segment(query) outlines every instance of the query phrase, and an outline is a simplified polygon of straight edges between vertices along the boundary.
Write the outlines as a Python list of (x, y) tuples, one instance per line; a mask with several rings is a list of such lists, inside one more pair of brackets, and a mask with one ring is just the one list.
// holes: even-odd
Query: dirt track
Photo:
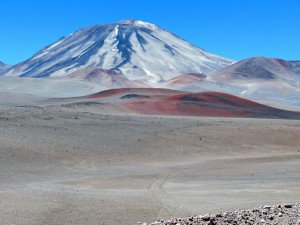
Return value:
[(0, 115), (0, 225), (33, 225), (84, 224), (127, 225), (146, 221), (150, 222), (160, 218), (182, 217), (230, 210), (251, 208), (267, 204), (277, 204), (283, 202), (299, 202), (300, 190), (300, 121), (208, 118), (156, 117), (102, 115), (71, 108), (1, 107)]

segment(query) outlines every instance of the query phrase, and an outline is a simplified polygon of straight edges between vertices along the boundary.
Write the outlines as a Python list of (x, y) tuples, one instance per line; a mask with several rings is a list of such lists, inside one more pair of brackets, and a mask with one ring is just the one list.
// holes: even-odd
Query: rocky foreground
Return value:
[(151, 223), (138, 223), (138, 225), (227, 225), (231, 224), (242, 225), (256, 225), (260, 224), (267, 225), (300, 225), (300, 203), (295, 204), (285, 204), (274, 206), (260, 206), (262, 207), (246, 210), (239, 210), (232, 212), (227, 212), (215, 214), (210, 214), (195, 216), (184, 218), (173, 218), (167, 221), (162, 220)]

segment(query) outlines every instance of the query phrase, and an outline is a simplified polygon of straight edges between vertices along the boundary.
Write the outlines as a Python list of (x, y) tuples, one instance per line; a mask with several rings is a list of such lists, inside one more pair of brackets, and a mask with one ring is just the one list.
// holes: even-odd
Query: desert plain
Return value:
[(96, 225), (130, 225), (145, 221), (150, 222), (161, 219), (220, 212), (230, 210), (253, 208), (262, 205), (300, 202), (300, 120), (208, 117), (184, 116), (146, 116), (114, 111), (114, 107), (106, 105), (65, 105), (53, 100), (22, 98), (1, 95), (0, 112), (0, 225)]

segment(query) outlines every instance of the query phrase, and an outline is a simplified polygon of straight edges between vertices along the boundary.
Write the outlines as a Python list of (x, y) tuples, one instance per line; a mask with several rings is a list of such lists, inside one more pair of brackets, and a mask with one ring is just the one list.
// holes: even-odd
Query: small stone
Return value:
[(228, 212), (225, 212), (221, 214), (223, 216), (221, 217), (226, 217), (228, 214)]
[(217, 225), (217, 221), (213, 219), (212, 218), (209, 222), (209, 225)]
[(251, 218), (248, 219), (249, 221), (254, 222), (255, 220), (255, 219), (251, 217)]
[(273, 207), (266, 205), (261, 208), (265, 209), (271, 209)]
[(284, 207), (287, 208), (292, 208), (292, 204), (284, 204)]
[(263, 219), (262, 218), (260, 222), (262, 223), (265, 223), (265, 220)]
[(273, 220), (275, 218), (271, 215), (267, 217), (269, 220)]
[(201, 219), (205, 221), (209, 221), (210, 219), (210, 215), (208, 214), (205, 215), (200, 217)]

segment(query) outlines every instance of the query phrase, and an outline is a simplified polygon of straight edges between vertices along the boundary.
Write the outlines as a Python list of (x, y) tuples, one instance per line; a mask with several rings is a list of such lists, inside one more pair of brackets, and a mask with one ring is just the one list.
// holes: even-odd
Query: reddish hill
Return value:
[(98, 101), (102, 103), (109, 103), (110, 105), (114, 105), (118, 108), (128, 112), (128, 110), (135, 114), (148, 115), (161, 115), (184, 116), (196, 116), (219, 117), (233, 117), (256, 118), (271, 118), (294, 119), (300, 119), (300, 112), (296, 112), (279, 109), (268, 106), (228, 94), (217, 92), (207, 92), (193, 93), (166, 89), (148, 88), (124, 88), (120, 89), (114, 89), (101, 92), (84, 97), (85, 101), (89, 100)]
[(158, 88), (121, 88), (117, 89), (112, 89), (100, 92), (87, 96), (87, 98), (91, 98), (92, 99), (114, 97), (114, 98), (118, 97), (122, 97), (123, 95), (130, 94), (139, 94), (153, 96), (151, 97), (158, 96), (170, 96), (178, 94), (187, 93), (189, 92), (187, 92), (174, 90)]

